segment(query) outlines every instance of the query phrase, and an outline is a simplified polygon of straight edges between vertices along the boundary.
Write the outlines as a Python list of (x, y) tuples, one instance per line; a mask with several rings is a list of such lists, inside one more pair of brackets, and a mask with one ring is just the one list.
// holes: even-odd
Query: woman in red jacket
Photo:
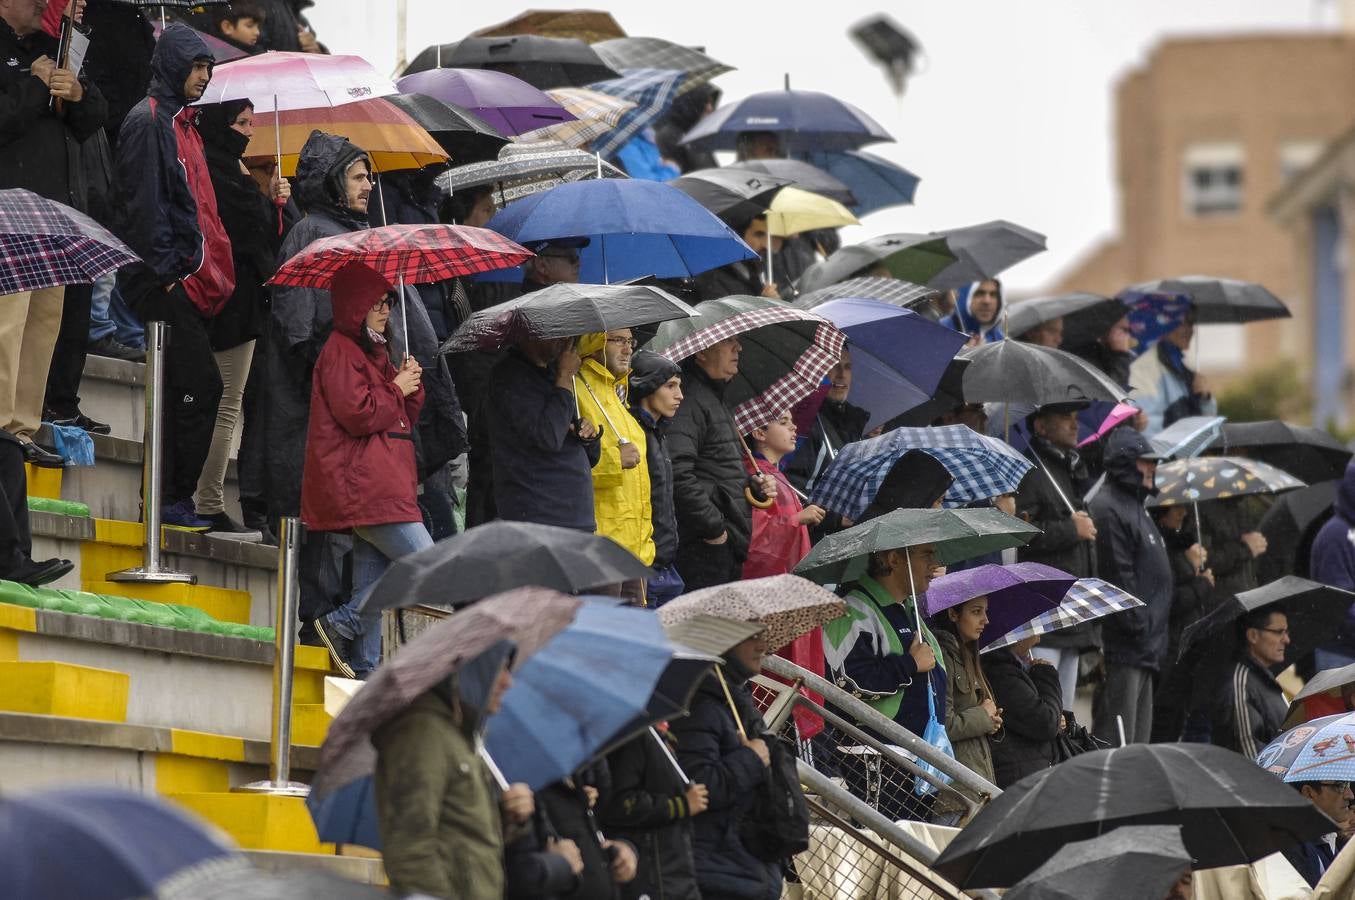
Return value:
[(391, 361), (385, 334), (391, 308), (398, 298), (385, 278), (360, 263), (348, 263), (336, 273), (330, 287), (334, 327), (318, 358), (312, 375), (312, 393), (302, 485), (301, 510), (303, 523), (312, 530), (353, 533), (353, 593), (348, 603), (314, 623), (343, 674), (363, 678), (379, 665), (381, 651), (380, 612), (357, 612), (366, 593), (392, 560), (432, 545), (418, 506), (413, 428), (424, 400), (419, 363), (407, 356), (398, 371)]

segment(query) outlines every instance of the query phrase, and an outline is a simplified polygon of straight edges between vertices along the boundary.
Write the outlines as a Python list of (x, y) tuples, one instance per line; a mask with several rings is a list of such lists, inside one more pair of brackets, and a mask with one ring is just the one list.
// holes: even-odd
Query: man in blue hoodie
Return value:
[(956, 291), (954, 312), (941, 320), (940, 324), (970, 336), (969, 346), (977, 346), (984, 343), (999, 341), (1005, 337), (1000, 325), (1004, 300), (1000, 280), (989, 279), (964, 285)]
[[(1322, 526), (1313, 542), (1310, 558), (1310, 577), (1317, 581), (1346, 590), (1355, 590), (1355, 461), (1348, 465), (1343, 479), (1338, 487), (1333, 516)], [(1316, 651), (1316, 665), (1319, 670), (1355, 663), (1355, 606), (1353, 606), (1334, 641)]]

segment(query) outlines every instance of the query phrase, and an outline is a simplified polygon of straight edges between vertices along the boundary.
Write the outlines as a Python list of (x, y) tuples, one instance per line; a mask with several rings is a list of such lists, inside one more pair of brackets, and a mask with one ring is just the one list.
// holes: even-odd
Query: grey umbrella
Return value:
[(937, 289), (893, 278), (873, 277), (858, 277), (827, 286), (798, 296), (793, 303), (802, 308), (810, 309), (830, 300), (847, 298), (870, 299), (909, 309), (915, 309), (943, 293)]
[(1174, 884), (1192, 867), (1192, 857), (1183, 844), (1180, 825), (1122, 826), (1097, 837), (1066, 844), (1035, 871), (1015, 885), (1005, 896), (1006, 900), (1082, 900), (1099, 897), (1121, 900), (1163, 900)]
[(936, 275), (956, 261), (956, 254), (950, 249), (945, 238), (934, 235), (895, 233), (875, 237), (859, 244), (843, 247), (824, 260), (809, 266), (801, 277), (797, 286), (803, 294), (864, 274), (873, 267), (881, 266), (896, 278), (918, 284), (929, 284)]
[(1009, 337), (1017, 337), (1032, 329), (1055, 319), (1063, 319), (1063, 346), (1073, 347), (1092, 342), (1128, 313), (1128, 306), (1119, 299), (1086, 292), (1072, 292), (1058, 295), (1033, 298), (1013, 304), (1009, 307), (1003, 329)]
[(740, 161), (729, 167), (766, 174), (788, 179), (798, 188), (827, 197), (849, 206), (855, 205), (857, 201), (849, 185), (821, 168), (800, 160), (776, 158), (772, 159)]
[(1001, 402), (1040, 405), (1065, 402), (1101, 400), (1115, 402), (1125, 399), (1126, 391), (1088, 363), (1070, 353), (1013, 340), (1002, 340), (963, 350), (959, 357), (971, 361), (963, 376), (964, 399), (968, 402)]
[(302, 869), (276, 874), (246, 866), (242, 868), (229, 870), (213, 877), (208, 875), (181, 884), (177, 882), (169, 889), (158, 894), (159, 900), (236, 900), (247, 897), (251, 900), (384, 900), (390, 900), (387, 891), (374, 885), (364, 884), (319, 870)]
[(982, 224), (934, 232), (932, 236), (945, 238), (958, 260), (926, 283), (935, 287), (954, 288), (973, 282), (995, 277), (1006, 269), (1027, 258), (1046, 249), (1045, 235), (1004, 220), (996, 220)]
[(431, 46), (420, 52), (402, 74), (407, 75), (435, 68), (483, 68), (506, 72), (542, 90), (567, 86), (580, 86), (620, 77), (620, 73), (606, 64), (592, 47), (579, 39), (546, 37), (535, 35), (515, 35), (503, 37), (469, 37), (455, 43)]
[(684, 192), (727, 223), (738, 223), (764, 214), (776, 193), (793, 182), (789, 179), (731, 167), (717, 167), (692, 171), (670, 182), (672, 186)]
[(1333, 699), (1343, 699), (1346, 687), (1355, 684), (1355, 663), (1344, 666), (1320, 671), (1307, 681), (1301, 691), (1292, 698), (1287, 715), (1282, 727), (1287, 730), (1312, 719), (1314, 714), (1306, 711), (1304, 701), (1321, 694), (1330, 694)]
[(450, 193), (485, 185), (495, 185), (494, 197), (500, 206), (512, 201), (556, 186), (564, 182), (597, 177), (626, 178), (626, 174), (614, 165), (597, 159), (594, 155), (553, 141), (508, 144), (499, 152), (498, 159), (459, 166), (439, 175), (434, 183), (442, 190)]
[(1203, 324), (1240, 323), (1278, 318), (1289, 318), (1292, 314), (1286, 304), (1266, 288), (1258, 283), (1208, 276), (1191, 275), (1175, 278), (1161, 279), (1133, 285), (1120, 294), (1161, 294), (1186, 296), (1193, 302), (1198, 322)]
[(683, 93), (720, 75), (735, 69), (694, 48), (684, 46), (659, 38), (626, 36), (592, 43), (592, 48), (606, 64), (619, 71), (630, 69), (660, 69), (681, 71), (686, 75), (677, 93)]

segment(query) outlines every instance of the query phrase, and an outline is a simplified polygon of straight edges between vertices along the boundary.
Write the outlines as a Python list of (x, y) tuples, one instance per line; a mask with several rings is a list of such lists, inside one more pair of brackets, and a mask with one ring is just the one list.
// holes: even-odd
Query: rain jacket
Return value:
[(969, 300), (974, 290), (981, 282), (974, 282), (956, 289), (955, 307), (953, 312), (941, 320), (940, 324), (967, 335), (980, 334), (984, 343), (1003, 340), (1005, 336), (1000, 327), (1005, 299), (1005, 294), (1000, 282), (995, 279), (988, 279), (998, 284), (999, 297), (993, 321), (987, 326), (981, 325), (969, 311)]
[[(995, 780), (993, 761), (988, 736), (993, 735), (991, 720), (981, 704), (984, 699), (992, 699), (985, 685), (971, 676), (964, 664), (958, 636), (950, 631), (938, 628), (934, 634), (944, 656), (944, 667), (948, 677), (944, 707), (937, 709), (952, 745), (955, 759), (990, 782)], [(935, 808), (939, 811), (959, 811), (965, 808), (952, 793), (942, 793)]]
[(1194, 373), (1185, 365), (1182, 350), (1164, 341), (1159, 341), (1155, 347), (1138, 358), (1130, 369), (1130, 383), (1135, 387), (1129, 400), (1148, 415), (1149, 423), (1144, 435), (1151, 437), (1181, 418), (1192, 416), (1217, 416), (1218, 406), (1215, 397), (1193, 394)]
[(1199, 505), (1200, 525), (1204, 544), (1208, 552), (1208, 565), (1216, 577), (1211, 607), (1236, 595), (1259, 586), (1256, 572), (1258, 559), (1240, 539), (1241, 534), (1257, 530), (1260, 514), (1264, 510), (1258, 499), (1244, 496), (1213, 501)]
[(151, 64), (152, 78), (148, 95), (126, 116), (119, 133), (117, 162), (124, 238), (148, 266), (160, 286), (181, 282), (191, 302), (205, 318), (220, 311), (235, 290), (235, 275), (230, 241), (220, 219), (201, 137), (195, 127), (199, 110), (186, 104), (181, 90), (196, 60), (213, 60), (212, 53), (195, 29), (177, 23), (166, 29), (157, 43)]
[(683, 401), (672, 421), (668, 442), (674, 482), (674, 498), (680, 542), (686, 543), (718, 538), (722, 531), (728, 531), (728, 544), (736, 560), (741, 561), (746, 557), (751, 530), (751, 508), (743, 493), (747, 480), (743, 464), (739, 436), (723, 400), (725, 384), (712, 381), (694, 360), (682, 364)]
[(412, 432), (425, 396), (421, 386), (406, 398), (393, 382), (396, 372), (384, 344), (374, 343), (366, 332), (365, 317), (375, 301), (391, 288), (384, 278), (364, 266), (350, 264), (336, 274), (331, 292), (335, 318), (334, 327), (315, 365), (302, 485), (301, 518), (314, 531), (345, 531), (355, 526), (423, 522), (417, 499), (416, 466)]
[(1288, 711), (1289, 702), (1274, 675), (1249, 655), (1236, 663), (1215, 702), (1211, 714), (1211, 738), (1213, 743), (1235, 751), (1254, 760), (1264, 747), (1284, 730), (1283, 724)]
[[(1322, 526), (1314, 540), (1311, 553), (1310, 577), (1316, 581), (1346, 590), (1355, 590), (1355, 461), (1347, 467), (1343, 480), (1339, 484), (1332, 517)], [(1348, 647), (1355, 646), (1355, 608), (1348, 615), (1342, 630), (1342, 640)]]
[(752, 510), (752, 528), (748, 554), (743, 565), (743, 579), (749, 579), (789, 573), (808, 553), (812, 546), (807, 527), (798, 522), (798, 516), (803, 507), (786, 477), (776, 465), (761, 457), (756, 457), (757, 466), (755, 471), (746, 458), (743, 464), (750, 475), (759, 472), (771, 475), (777, 484), (777, 493), (772, 507)]
[(649, 412), (638, 406), (633, 406), (631, 412), (646, 433), (646, 458), (651, 490), (650, 503), (655, 554), (653, 562), (654, 567), (661, 568), (672, 565), (676, 557), (678, 546), (678, 533), (674, 507), (672, 466), (667, 447), (667, 433), (671, 419), (663, 418), (657, 421)]
[[(615, 377), (602, 360), (606, 333), (593, 333), (581, 337), (578, 349), (583, 358), (576, 385), (579, 414), (600, 429), (600, 458), (592, 470), (594, 512), (598, 534), (611, 538), (631, 552), (647, 565), (652, 565), (656, 556), (649, 467), (646, 463), (648, 449), (645, 429), (628, 412), (618, 390), (625, 390), (625, 376)], [(641, 463), (630, 469), (622, 469), (619, 440), (622, 436), (640, 452)]]
[(1056, 763), (1055, 740), (1058, 734), (1063, 702), (1057, 668), (1051, 665), (1032, 665), (1027, 668), (1008, 646), (983, 655), (984, 672), (992, 688), (994, 703), (1004, 711), (1002, 733), (989, 736), (995, 784), (1004, 789), (1024, 777), (1049, 768)]

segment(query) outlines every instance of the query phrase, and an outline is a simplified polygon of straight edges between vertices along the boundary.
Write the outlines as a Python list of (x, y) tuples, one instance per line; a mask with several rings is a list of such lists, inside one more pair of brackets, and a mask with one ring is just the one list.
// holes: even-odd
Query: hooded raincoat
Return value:
[[(1322, 526), (1314, 540), (1311, 553), (1310, 577), (1317, 581), (1346, 590), (1355, 590), (1355, 461), (1347, 466), (1343, 480), (1339, 484), (1332, 517)], [(1352, 607), (1341, 630), (1340, 638), (1345, 654), (1355, 652), (1355, 607)]]
[(1130, 368), (1129, 379), (1134, 388), (1130, 400), (1147, 414), (1150, 423), (1144, 434), (1151, 437), (1179, 419), (1194, 416), (1215, 416), (1218, 411), (1217, 400), (1211, 395), (1194, 393), (1195, 372), (1186, 365), (1184, 351), (1163, 339), (1153, 348), (1138, 358)]
[(1000, 326), (1005, 297), (1001, 284), (997, 279), (987, 279), (998, 285), (998, 301), (992, 322), (986, 325), (979, 322), (969, 310), (970, 299), (974, 291), (982, 282), (973, 282), (956, 290), (955, 309), (950, 315), (942, 319), (940, 324), (967, 335), (980, 334), (983, 343), (1001, 341), (1005, 336)]

